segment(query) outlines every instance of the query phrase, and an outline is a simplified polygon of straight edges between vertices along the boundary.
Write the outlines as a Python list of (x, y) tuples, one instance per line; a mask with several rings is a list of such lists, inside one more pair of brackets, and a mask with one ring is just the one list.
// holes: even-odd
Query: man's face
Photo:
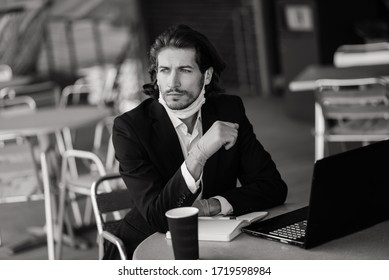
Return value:
[(185, 109), (196, 100), (200, 93), (204, 81), (203, 76), (195, 60), (195, 49), (164, 48), (158, 55), (157, 60), (158, 64), (157, 71), (157, 82), (160, 92), (168, 107), (175, 110)]

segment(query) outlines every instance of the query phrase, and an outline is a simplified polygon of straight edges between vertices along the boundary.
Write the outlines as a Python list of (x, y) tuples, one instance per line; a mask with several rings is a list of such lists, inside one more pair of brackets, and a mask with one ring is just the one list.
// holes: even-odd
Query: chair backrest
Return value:
[[(122, 260), (127, 260), (127, 255), (125, 251), (123, 241), (114, 234), (122, 218), (121, 216), (115, 215), (119, 212), (123, 212), (127, 213), (133, 207), (133, 203), (128, 191), (125, 187), (120, 175), (121, 174), (116, 173), (111, 175), (107, 175), (100, 178), (92, 184), (91, 191), (92, 204), (98, 231), (99, 255), (99, 259), (102, 259), (104, 254), (104, 240), (107, 240), (116, 245)], [(120, 181), (122, 188), (116, 184), (116, 188), (114, 190), (107, 192), (103, 191), (102, 185), (109, 183), (113, 186), (113, 181)], [(109, 215), (112, 219), (107, 219)]]
[(56, 106), (59, 104), (60, 96), (60, 89), (59, 85), (52, 81), (46, 81), (42, 82), (38, 82), (30, 84), (13, 86), (1, 89), (0, 93), (0, 97), (5, 99), (7, 98), (12, 99), (18, 97), (31, 97), (35, 102), (37, 107)]
[(81, 69), (80, 71), (84, 76), (84, 80), (88, 87), (89, 94), (88, 96), (88, 100), (90, 104), (99, 105), (104, 105), (105, 102), (111, 101), (115, 98), (114, 87), (118, 72), (118, 71), (115, 65), (98, 65), (87, 68)]
[(59, 107), (63, 108), (68, 106), (71, 102), (72, 105), (77, 104), (79, 104), (82, 100), (81, 96), (86, 95), (86, 97), (89, 93), (89, 87), (86, 83), (86, 81), (82, 78), (76, 81), (73, 85), (69, 85), (62, 89), (61, 95), (59, 103)]
[(20, 97), (16, 97), (12, 99), (0, 99), (0, 117), (4, 117), (18, 115), (22, 114), (31, 113), (36, 110), (36, 105), (35, 100), (28, 96), (22, 96)]
[(114, 174), (101, 177), (93, 183), (91, 190), (92, 203), (96, 221), (97, 228), (100, 235), (103, 231), (107, 221), (105, 215), (118, 211), (127, 210), (131, 209), (133, 207), (133, 203), (128, 191), (126, 188), (117, 188), (110, 192), (105, 192), (104, 188), (102, 187), (106, 182), (110, 182), (112, 186), (112, 181), (118, 181), (122, 183), (122, 180), (120, 174)]
[(316, 82), (317, 85), (315, 95), (316, 102), (320, 105), (323, 115), (325, 119), (335, 119), (340, 120), (345, 118), (350, 119), (361, 119), (384, 118), (389, 116), (388, 85), (384, 79), (380, 78), (365, 78), (363, 79), (323, 79)]

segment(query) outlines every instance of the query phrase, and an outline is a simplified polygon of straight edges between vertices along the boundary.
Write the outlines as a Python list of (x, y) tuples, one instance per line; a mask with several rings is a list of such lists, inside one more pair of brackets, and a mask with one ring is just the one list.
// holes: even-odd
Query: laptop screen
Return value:
[(371, 226), (379, 222), (389, 219), (389, 178), (388, 174), (389, 166), (389, 140), (375, 143), (367, 146), (324, 158), (316, 162), (313, 175), (309, 210), (308, 225), (306, 231), (306, 236), (305, 247), (309, 248), (322, 243), (351, 233)]

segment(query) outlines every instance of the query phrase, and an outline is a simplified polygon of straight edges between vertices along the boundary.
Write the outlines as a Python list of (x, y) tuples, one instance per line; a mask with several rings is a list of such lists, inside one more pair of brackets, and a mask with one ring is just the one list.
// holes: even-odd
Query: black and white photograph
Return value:
[[(36, 260), (38, 271), (20, 278), (45, 279), (60, 269), (65, 271), (61, 278), (78, 277), (153, 279), (212, 279), (297, 278), (301, 272), (308, 280), (319, 275), (317, 269), (329, 262), (323, 277), (373, 277), (382, 273), (389, 264), (389, 180), (387, 168), (389, 163), (389, 0), (383, 0), (80, 0), (0, 0), (0, 266), (12, 271), (23, 265), (26, 271)], [(83, 266), (81, 260), (88, 261), (82, 275), (66, 268)], [(64, 260), (45, 270), (47, 260)], [(97, 267), (91, 274), (86, 274), (87, 268)]]

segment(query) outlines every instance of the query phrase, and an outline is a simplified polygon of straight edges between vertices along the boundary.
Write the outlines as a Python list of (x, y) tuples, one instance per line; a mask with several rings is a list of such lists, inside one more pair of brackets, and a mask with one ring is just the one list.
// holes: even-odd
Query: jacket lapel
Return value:
[[(217, 152), (208, 159), (204, 167), (203, 176), (203, 197), (208, 198), (213, 195), (212, 190), (215, 187), (217, 168), (219, 160), (219, 152)], [(207, 132), (214, 122), (218, 120), (218, 116), (216, 115), (216, 111), (211, 102), (206, 101), (202, 108), (202, 114), (203, 136)]]
[(155, 151), (158, 155), (157, 154), (157, 158), (163, 158), (163, 164), (162, 168), (167, 170), (168, 174), (164, 174), (162, 175), (171, 177), (177, 170), (184, 160), (179, 140), (175, 130), (165, 110), (162, 105), (157, 102), (159, 101), (153, 101), (150, 111), (150, 114), (154, 121), (152, 125), (153, 129), (153, 133), (151, 141), (154, 143)]

